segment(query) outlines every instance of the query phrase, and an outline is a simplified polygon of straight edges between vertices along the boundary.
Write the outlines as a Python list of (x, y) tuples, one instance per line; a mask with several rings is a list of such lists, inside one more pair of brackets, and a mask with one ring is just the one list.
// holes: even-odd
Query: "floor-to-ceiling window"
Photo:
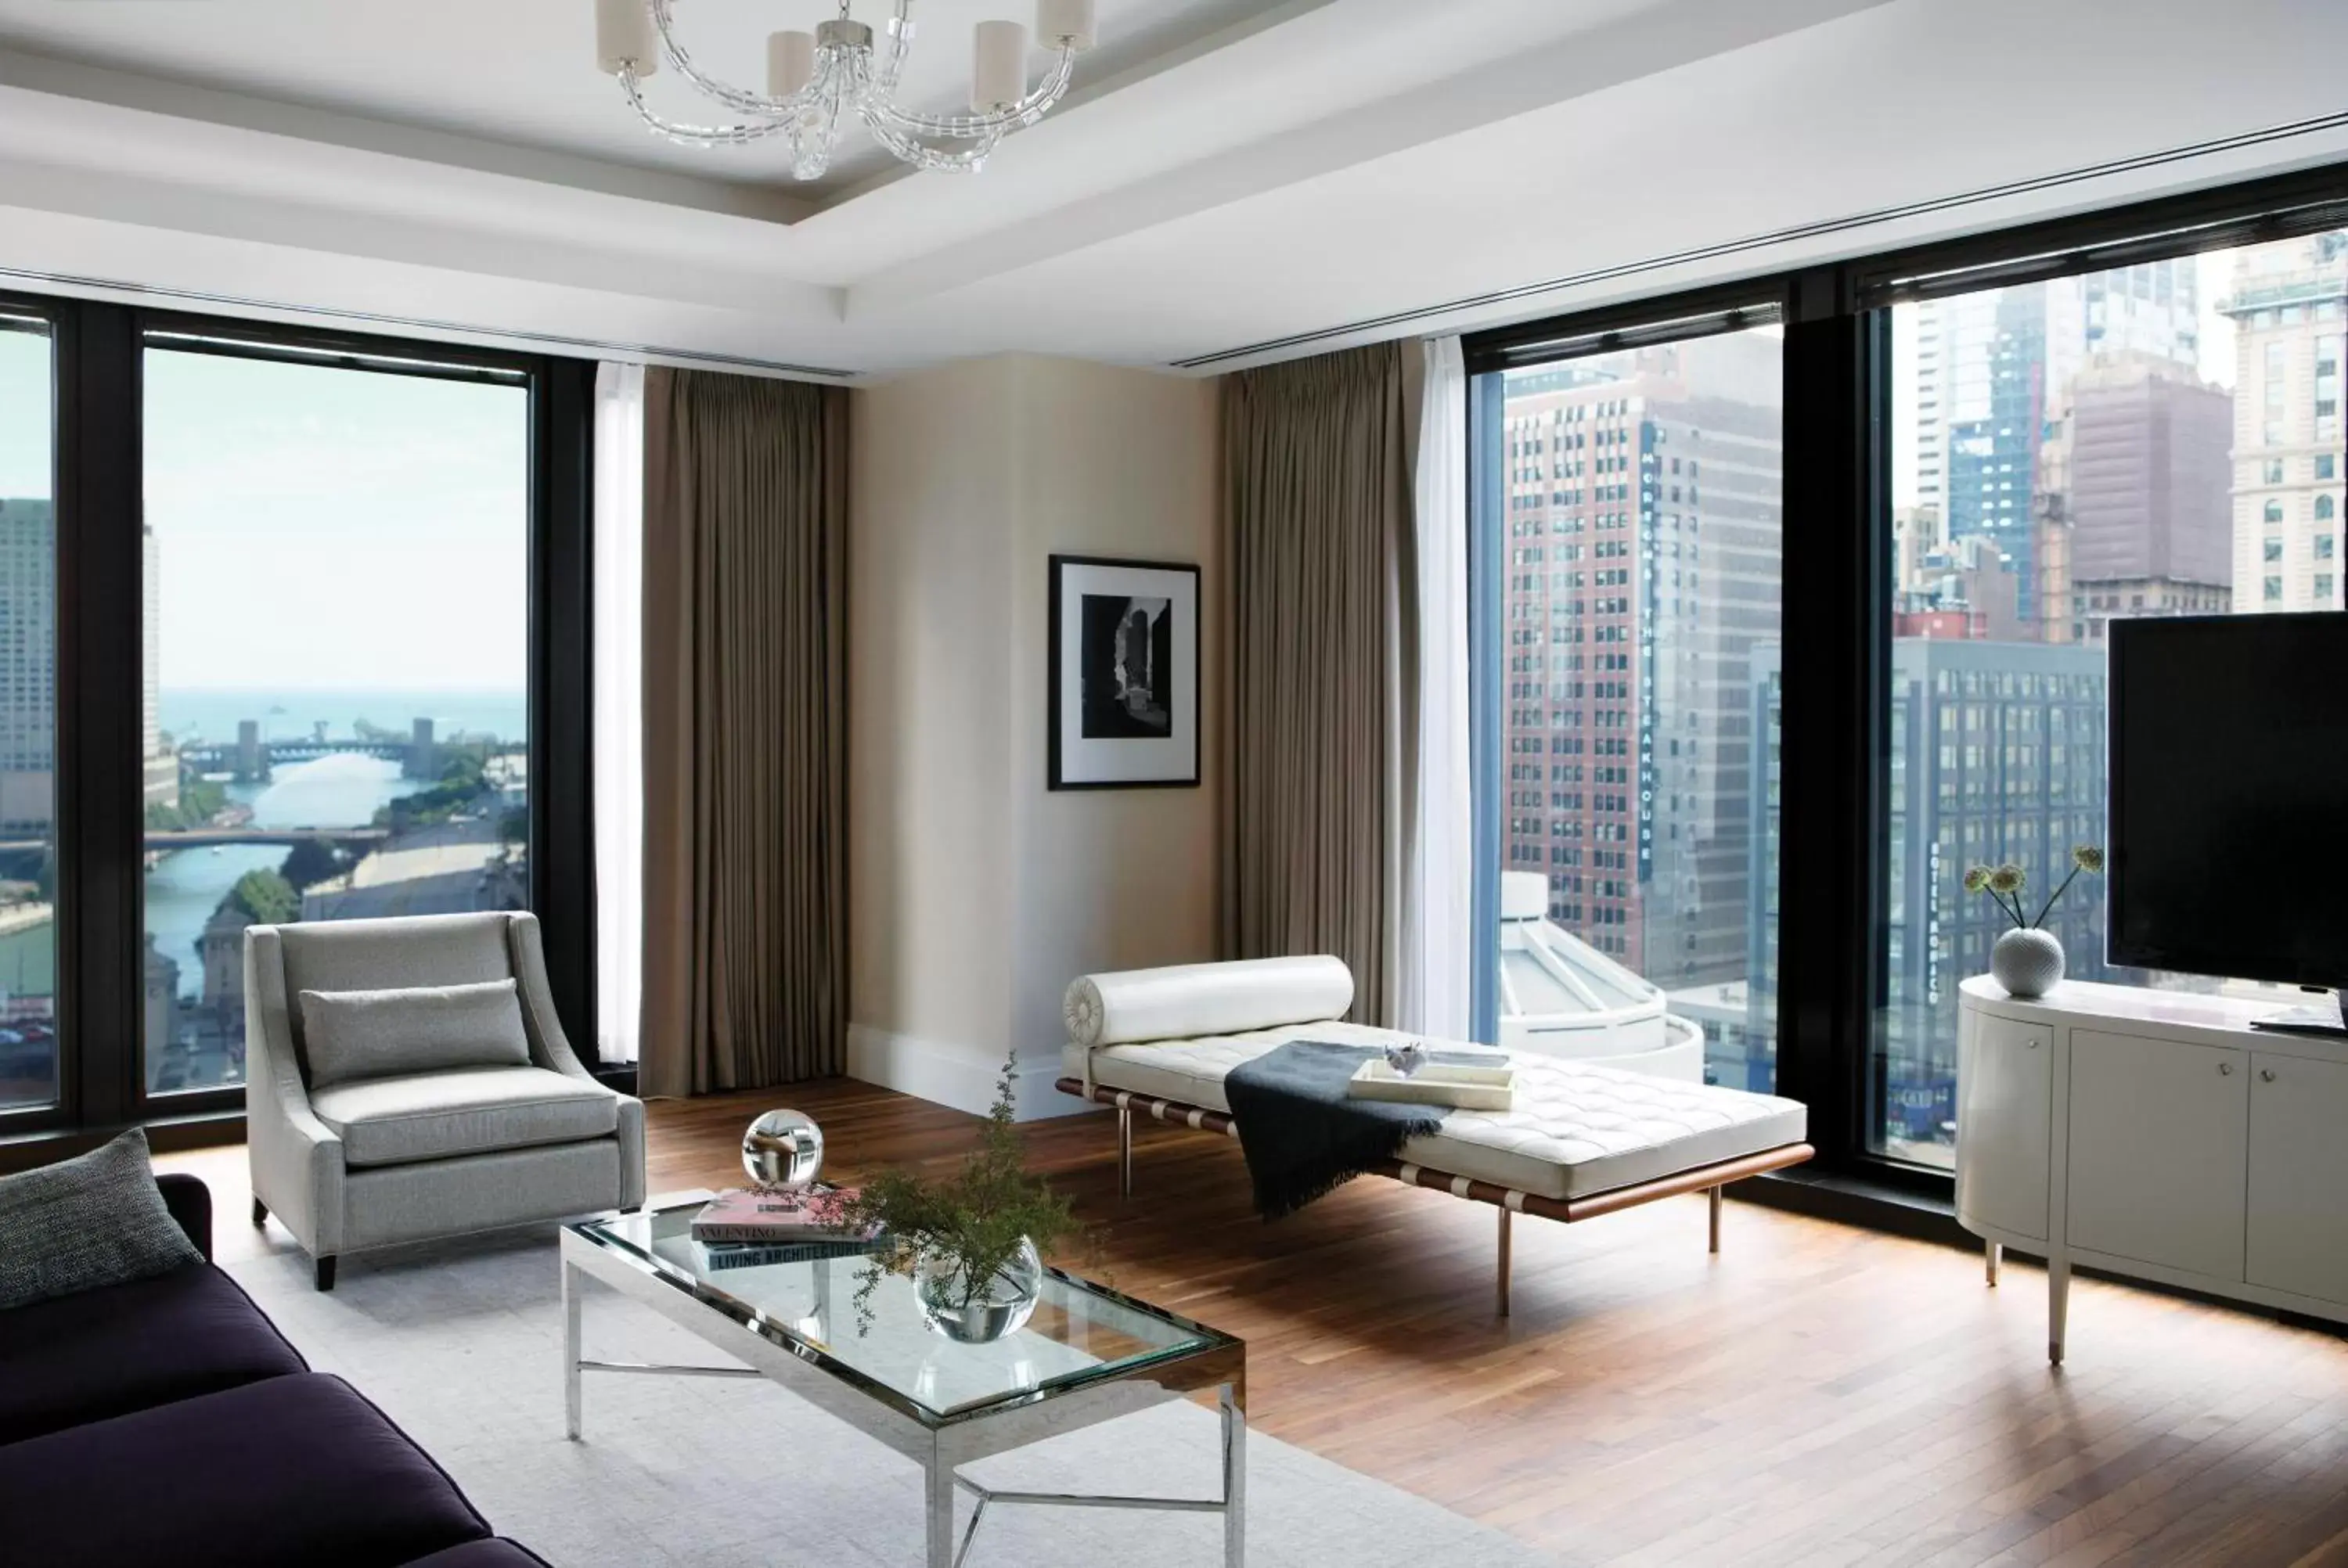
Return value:
[(2104, 883), (2090, 871), (2047, 908), (2082, 845), (2106, 847), (2106, 636), (2114, 620), (2348, 609), (2348, 454), (2340, 406), (2348, 303), (2348, 166), (2283, 176), (1468, 334), (1478, 872), (1493, 995), (1478, 1020), (1504, 1043), (1544, 1049), (1536, 1022), (1653, 1005), (1700, 1034), (1705, 1077), (1804, 1100), (1820, 1159), (1807, 1183), (1944, 1203), (1955, 1130), (1956, 997), (2010, 917), (1961, 885), (1969, 866), (2013, 864), (2080, 978), (2191, 990), (2241, 986), (2223, 978), (2113, 971), (2104, 960)]
[(153, 1095), (241, 1083), (243, 1059), (242, 930), (251, 924), (527, 907), (531, 394), (523, 374), (423, 364), (367, 368), (252, 356), (178, 333), (149, 337), (143, 353), (144, 447), (142, 752), (145, 844), (145, 1088)]
[(1483, 775), (1498, 823), (1500, 928), (1488, 960), (1498, 965), (1496, 1030), (1504, 1045), (1618, 1061), (1663, 1053), (1715, 1082), (1766, 1090), (1774, 1081), (1776, 842), (1773, 774), (1781, 630), (1783, 334), (1776, 325), (1713, 323), (1701, 334), (1561, 351), (1488, 372), (1478, 405), (1499, 425), (1478, 444), (1488, 458), (1478, 526), (1499, 534), (1482, 552), (1501, 578), (1491, 604), (1499, 675), (1497, 753)]
[(592, 363), (149, 310), (108, 301), (0, 296), (0, 1170), (47, 1159), (130, 1122), (166, 1120), (180, 1140), (236, 1135), (243, 1075), (242, 931), (252, 924), (472, 910), (536, 909), (556, 1009), (582, 1046), (595, 1040), (588, 712)]
[[(1888, 781), (1880, 856), (1884, 954), (1869, 1081), (1869, 1147), (1890, 1157), (1944, 1167), (1953, 1157), (1957, 983), (1987, 968), (1989, 947), (2013, 919), (1959, 883), (1966, 866), (2012, 863), (2024, 874), (2024, 913), (2034, 917), (2071, 868), (2073, 847), (2105, 844), (2106, 628), (2115, 619), (2341, 609), (2343, 520), (2342, 343), (2348, 300), (2348, 232), (2332, 231), (1955, 292), (1892, 305), (1888, 396), (1892, 415)], [(2102, 887), (2087, 876), (2045, 914), (2075, 978), (2216, 990), (2221, 979), (2114, 971), (2105, 964)]]
[(0, 1112), (53, 1106), (61, 1093), (57, 972), (57, 522), (55, 500), (54, 343), (47, 321), (0, 308)]

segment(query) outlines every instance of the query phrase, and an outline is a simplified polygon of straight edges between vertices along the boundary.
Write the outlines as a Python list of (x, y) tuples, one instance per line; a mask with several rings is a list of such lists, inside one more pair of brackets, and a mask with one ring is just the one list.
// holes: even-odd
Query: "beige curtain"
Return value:
[(1222, 844), (1223, 951), (1234, 958), (1328, 951), (1344, 959), (1356, 978), (1355, 1020), (1385, 1025), (1395, 1018), (1402, 829), (1409, 815), (1400, 757), (1411, 637), (1406, 584), (1414, 570), (1400, 344), (1385, 344), (1232, 374), (1223, 387), (1228, 690)]
[(843, 1070), (846, 968), (845, 646), (848, 402), (844, 390), (702, 372), (652, 370), (645, 382), (644, 699), (644, 930), (640, 1081), (646, 1095), (675, 1095), (763, 1086)]

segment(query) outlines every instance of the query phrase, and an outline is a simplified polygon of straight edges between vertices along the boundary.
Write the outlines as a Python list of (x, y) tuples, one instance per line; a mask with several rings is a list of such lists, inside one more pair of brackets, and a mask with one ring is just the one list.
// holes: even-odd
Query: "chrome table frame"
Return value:
[[(571, 1440), (582, 1439), (582, 1373), (767, 1378), (917, 1462), (925, 1471), (927, 1568), (960, 1568), (990, 1504), (1056, 1505), (1221, 1513), (1224, 1568), (1244, 1568), (1245, 1462), (1245, 1343), (1058, 1270), (1046, 1271), (1093, 1295), (1167, 1318), (1208, 1337), (1210, 1343), (1189, 1351), (1171, 1351), (1073, 1389), (1035, 1390), (942, 1416), (839, 1363), (712, 1287), (686, 1287), (679, 1276), (588, 1234), (582, 1223), (562, 1226), (561, 1245), (566, 1427)], [(1209, 1389), (1217, 1389), (1221, 1423), (1222, 1496), (1208, 1499), (1031, 1492), (992, 1489), (959, 1476), (959, 1468), (985, 1458)], [(582, 1354), (582, 1276), (593, 1278), (698, 1337), (742, 1366), (655, 1365), (587, 1359)], [(973, 1493), (977, 1506), (957, 1542), (953, 1527), (956, 1488)], [(646, 1204), (647, 1214), (695, 1200), (664, 1195)]]

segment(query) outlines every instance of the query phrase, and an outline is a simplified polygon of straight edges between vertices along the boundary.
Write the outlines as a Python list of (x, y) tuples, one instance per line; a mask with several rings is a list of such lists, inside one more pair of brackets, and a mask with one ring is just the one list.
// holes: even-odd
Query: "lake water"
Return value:
[[(177, 851), (163, 856), (145, 879), (147, 926), (162, 955), (180, 964), (179, 990), (183, 997), (200, 996), (202, 979), (196, 941), (220, 902), (247, 871), (282, 866), (288, 850), (282, 846), (228, 845)], [(397, 762), (360, 755), (338, 754), (278, 767), (268, 785), (228, 785), (230, 797), (251, 805), (255, 826), (271, 827), (366, 825), (380, 806), (417, 786), (402, 780)]]

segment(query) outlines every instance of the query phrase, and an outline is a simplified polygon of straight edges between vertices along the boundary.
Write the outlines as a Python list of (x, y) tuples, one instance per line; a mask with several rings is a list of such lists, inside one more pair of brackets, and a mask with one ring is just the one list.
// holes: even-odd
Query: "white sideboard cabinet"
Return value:
[(2050, 1359), (2063, 1358), (2069, 1277), (2074, 1264), (2348, 1322), (2348, 1040), (2258, 1031), (2250, 1026), (2272, 1003), (2068, 981), (2036, 1000), (2017, 999), (1983, 976), (1962, 983), (1956, 1146), (1956, 1201), (1959, 1222), (1985, 1241), (1992, 1285), (2005, 1245), (2048, 1258)]

